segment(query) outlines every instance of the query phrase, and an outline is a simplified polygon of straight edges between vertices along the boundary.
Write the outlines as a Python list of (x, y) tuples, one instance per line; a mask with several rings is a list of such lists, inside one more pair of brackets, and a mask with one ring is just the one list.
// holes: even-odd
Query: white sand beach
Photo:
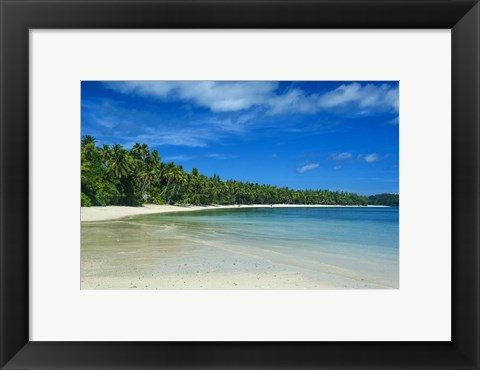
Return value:
[[(354, 268), (358, 262), (355, 258), (344, 258), (325, 255), (322, 260), (302, 259), (293, 260), (287, 255), (273, 251), (263, 250), (247, 245), (241, 246), (231, 245), (223, 240), (215, 243), (198, 241), (192, 245), (177, 235), (180, 233), (173, 227), (167, 226), (160, 230), (143, 224), (139, 227), (128, 219), (115, 221), (84, 223), (82, 227), (82, 237), (86, 243), (82, 247), (81, 282), (82, 289), (360, 289), (382, 289), (394, 287), (395, 283), (389, 284), (374, 277), (376, 273), (367, 274)], [(107, 232), (99, 231), (98, 227), (107, 228)]]
[[(177, 212), (183, 212), (200, 210), (217, 209), (246, 208), (301, 208), (338, 207), (361, 207), (359, 206), (320, 205), (299, 205), (285, 204), (263, 205), (220, 205), (194, 206), (161, 205), (147, 204), (140, 207), (117, 206), (95, 207), (81, 207), (81, 222), (102, 221), (113, 220), (120, 219), (131, 216), (160, 213)], [(383, 206), (367, 206), (370, 207), (385, 207)]]
[[(192, 206), (146, 205), (142, 207), (94, 207), (82, 208), (82, 242), (81, 289), (389, 289), (398, 287), (398, 275), (385, 272), (398, 269), (396, 261), (381, 263), (354, 255), (338, 255), (330, 253), (295, 259), (279, 250), (275, 251), (247, 244), (239, 246), (222, 239), (185, 238), (185, 230), (170, 222), (161, 225), (130, 219), (131, 216), (161, 213), (237, 208), (237, 205), (225, 206)], [(243, 205), (239, 208), (256, 208), (339, 207), (321, 205)]]

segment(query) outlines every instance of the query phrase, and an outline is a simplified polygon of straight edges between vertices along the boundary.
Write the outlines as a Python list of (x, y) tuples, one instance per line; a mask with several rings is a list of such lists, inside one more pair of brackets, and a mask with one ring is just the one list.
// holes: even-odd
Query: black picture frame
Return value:
[[(357, 369), (480, 369), (480, 297), (479, 210), (480, 26), (480, 6), (477, 0), (199, 0), (100, 0), (0, 0), (1, 49), (0, 72), (0, 151), (0, 247), (1, 255), (0, 316), (0, 369), (275, 369)], [(71, 29), (234, 28), (256, 28), (409, 29), (451, 29), (452, 36), (452, 340), (448, 342), (29, 342), (29, 29)]]

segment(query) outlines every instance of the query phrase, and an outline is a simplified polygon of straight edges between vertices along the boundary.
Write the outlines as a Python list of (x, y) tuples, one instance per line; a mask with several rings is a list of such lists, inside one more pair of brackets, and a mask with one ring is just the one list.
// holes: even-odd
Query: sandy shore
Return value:
[[(225, 209), (238, 208), (238, 205), (221, 205), (199, 206), (186, 206), (158, 205), (148, 204), (141, 207), (114, 206), (100, 207), (81, 207), (81, 221), (89, 222), (92, 221), (103, 221), (119, 219), (131, 216), (157, 213), (180, 212), (213, 209)], [(338, 207), (360, 207), (358, 206), (319, 205), (302, 205), (280, 204), (273, 205), (241, 205), (242, 208), (301, 208)], [(384, 207), (382, 206), (367, 206), (370, 207)]]
[[(289, 253), (281, 248), (251, 244), (246, 238), (245, 244), (231, 243), (228, 238), (219, 240), (204, 235), (198, 228), (190, 231), (169, 221), (153, 225), (148, 222), (131, 220), (129, 216), (145, 214), (229, 208), (238, 208), (238, 206), (193, 206), (148, 205), (141, 207), (96, 207), (82, 208), (82, 221), (102, 221), (117, 220), (113, 222), (82, 222), (81, 229), (81, 289), (389, 289), (398, 287), (398, 274), (392, 273), (398, 270), (398, 261), (380, 260), (357, 254), (345, 255), (328, 252), (301, 255)], [(273, 208), (316, 207), (330, 207), (315, 205), (273, 205)], [(266, 207), (270, 209), (270, 205), (250, 205), (239, 208)]]
[(319, 259), (306, 257), (294, 258), (279, 251), (258, 248), (247, 244), (242, 246), (232, 245), (225, 241), (211, 242), (193, 241), (180, 236), (177, 229), (168, 225), (160, 229), (143, 223), (138, 224), (129, 220), (120, 220), (115, 222), (105, 223), (82, 223), (81, 289), (386, 289), (393, 288), (399, 284), (386, 282), (373, 271), (366, 272), (354, 269), (358, 264), (367, 266), (369, 261), (346, 257), (325, 254)]
[(188, 290), (207, 289), (238, 289), (242, 290), (263, 289), (271, 290), (324, 289), (384, 289), (390, 287), (386, 287), (358, 282), (349, 285), (336, 282), (327, 281), (318, 281), (307, 277), (298, 272), (282, 271), (283, 272), (271, 273), (261, 272), (257, 274), (253, 273), (198, 274), (187, 274), (163, 275), (158, 273), (149, 275), (129, 276), (115, 276), (111, 277), (107, 276), (97, 277), (86, 277), (82, 278), (81, 289), (115, 289), (119, 290), (130, 289), (155, 289), (170, 290), (184, 289)]

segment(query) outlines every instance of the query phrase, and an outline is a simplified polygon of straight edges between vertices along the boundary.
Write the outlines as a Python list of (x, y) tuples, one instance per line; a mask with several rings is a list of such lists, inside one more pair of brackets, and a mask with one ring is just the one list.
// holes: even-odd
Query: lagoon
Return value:
[(215, 209), (142, 215), (112, 221), (82, 222), (81, 263), (82, 289), (395, 289), (399, 287), (399, 207), (288, 207), (256, 208), (239, 207), (228, 209)]

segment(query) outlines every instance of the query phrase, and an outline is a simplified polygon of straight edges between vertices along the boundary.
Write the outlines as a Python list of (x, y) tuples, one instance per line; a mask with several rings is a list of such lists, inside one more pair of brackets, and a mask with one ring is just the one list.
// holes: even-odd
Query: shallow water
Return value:
[[(307, 288), (327, 286), (334, 288), (398, 288), (399, 232), (399, 211), (398, 207), (364, 208), (329, 207), (321, 208), (240, 208), (144, 215), (116, 221), (88, 223), (82, 223), (82, 283), (88, 280), (88, 287), (109, 287), (102, 284), (102, 278), (108, 277), (109, 281), (118, 277), (131, 276), (131, 286), (141, 276), (155, 276), (196, 275), (207, 287), (206, 274), (258, 274), (267, 271), (299, 274), (317, 285), (310, 284)], [(247, 285), (242, 288), (263, 288), (257, 284), (251, 287)], [(165, 284), (155, 283), (162, 288), (169, 288)], [(151, 281), (145, 288), (153, 288)], [(100, 283), (94, 285), (96, 277)], [(298, 288), (304, 288), (298, 283)]]

